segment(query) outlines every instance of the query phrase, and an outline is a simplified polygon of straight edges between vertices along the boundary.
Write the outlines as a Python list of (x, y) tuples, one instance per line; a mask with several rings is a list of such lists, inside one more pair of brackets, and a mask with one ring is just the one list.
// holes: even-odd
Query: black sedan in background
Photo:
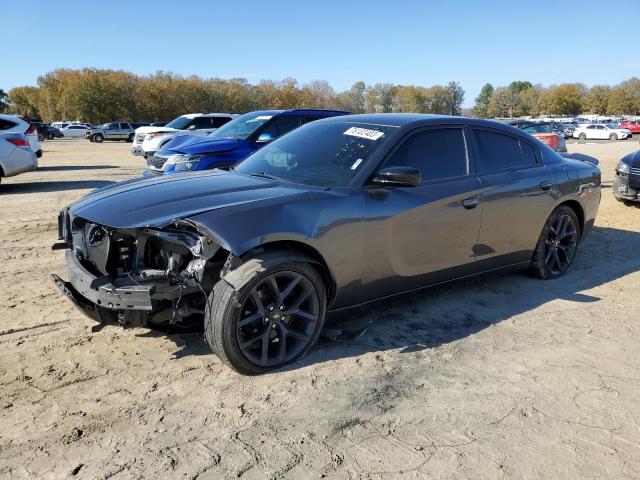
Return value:
[(232, 368), (244, 374), (262, 373), (295, 361), (309, 350), (322, 331), (328, 311), (338, 311), (402, 293), (496, 269), (528, 268), (537, 278), (554, 279), (566, 273), (573, 262), (580, 242), (591, 230), (600, 203), (600, 170), (592, 163), (563, 157), (521, 130), (496, 122), (455, 117), (403, 114), (339, 116), (310, 123), (266, 145), (231, 169), (133, 180), (96, 190), (59, 213), (59, 243), (53, 247), (65, 250), (68, 282), (54, 275), (54, 281), (77, 306), (98, 322), (118, 321), (124, 325), (180, 324), (191, 321), (203, 321), (206, 338), (213, 351)]

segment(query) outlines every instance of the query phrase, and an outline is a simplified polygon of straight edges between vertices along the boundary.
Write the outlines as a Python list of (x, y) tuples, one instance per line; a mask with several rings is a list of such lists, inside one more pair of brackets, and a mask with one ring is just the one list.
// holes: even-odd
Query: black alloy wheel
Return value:
[(320, 301), (318, 293), (311, 281), (298, 272), (288, 271), (281, 271), (269, 275), (251, 289), (238, 312), (236, 323), (236, 333), (238, 344), (242, 353), (250, 362), (263, 367), (272, 367), (286, 363), (296, 358), (302, 351), (306, 349), (313, 338), (320, 318)]
[(552, 224), (549, 230), (546, 242), (546, 248), (545, 263), (549, 271), (555, 276), (559, 276), (565, 273), (574, 259), (578, 243), (578, 228), (573, 219), (570, 215), (565, 214), (559, 216)]

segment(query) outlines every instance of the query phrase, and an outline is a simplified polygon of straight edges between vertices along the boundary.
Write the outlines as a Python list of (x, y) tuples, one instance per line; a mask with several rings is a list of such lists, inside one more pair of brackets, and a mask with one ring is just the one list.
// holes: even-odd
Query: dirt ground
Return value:
[(605, 186), (598, 221), (590, 237), (583, 243), (571, 273), (559, 280), (545, 282), (520, 274), (497, 274), (432, 289), (348, 317), (346, 326), (362, 336), (348, 342), (323, 339), (303, 361), (277, 373), (251, 378), (238, 376), (211, 355), (200, 334), (166, 335), (144, 329), (107, 327), (95, 335), (90, 332), (91, 321), (83, 317), (53, 286), (49, 274), (63, 272), (63, 254), (49, 249), (56, 237), (57, 211), (90, 189), (138, 175), (144, 161), (129, 154), (129, 144), (65, 140), (46, 141), (39, 171), (2, 181), (0, 196), (0, 478), (76, 478), (80, 479), (179, 478), (217, 479), (312, 478), (640, 479), (640, 208), (615, 202), (610, 189), (614, 165), (623, 154), (640, 148), (637, 141), (569, 145), (569, 149), (600, 157)]

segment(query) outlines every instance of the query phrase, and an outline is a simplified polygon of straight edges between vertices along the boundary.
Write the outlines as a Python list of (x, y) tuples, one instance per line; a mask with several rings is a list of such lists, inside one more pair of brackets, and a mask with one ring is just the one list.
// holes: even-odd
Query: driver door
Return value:
[(384, 162), (384, 166), (410, 166), (418, 169), (421, 174), (421, 184), (415, 187), (369, 185), (365, 190), (365, 208), (368, 227), (365, 248), (365, 258), (373, 259), (366, 268), (363, 280), (367, 300), (418, 288), (469, 274), (474, 271), (474, 247), (478, 240), (481, 225), (483, 184), (476, 175), (468, 140), (467, 128), (460, 126), (441, 126), (412, 132), (401, 141)]

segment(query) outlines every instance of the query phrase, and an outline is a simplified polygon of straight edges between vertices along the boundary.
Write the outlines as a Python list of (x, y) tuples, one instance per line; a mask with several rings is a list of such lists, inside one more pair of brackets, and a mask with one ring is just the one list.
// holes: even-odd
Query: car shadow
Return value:
[[(432, 348), (459, 340), (523, 313), (557, 300), (586, 304), (601, 301), (599, 297), (584, 292), (640, 270), (640, 255), (628, 256), (620, 262), (620, 249), (611, 246), (624, 246), (625, 251), (640, 250), (640, 233), (606, 227), (595, 227), (581, 246), (570, 273), (560, 279), (545, 281), (531, 277), (525, 272), (507, 272), (486, 274), (433, 287), (348, 311), (331, 314), (327, 322), (326, 333), (303, 359), (278, 371), (289, 371), (342, 358), (355, 357), (371, 352), (394, 350), (406, 353)], [(202, 336), (202, 327), (183, 332), (151, 331), (142, 335), (165, 336), (176, 344), (175, 359), (191, 355), (210, 355), (211, 351)]]
[(28, 182), (0, 184), (0, 195), (7, 194), (21, 194), (34, 193), (51, 192), (71, 190), (82, 189), (95, 189), (116, 183), (112, 181), (92, 180), (80, 180), (78, 181), (54, 181), (32, 182)]
[(67, 166), (52, 166), (38, 167), (37, 171), (41, 172), (56, 171), (74, 171), (91, 170), (114, 169), (120, 168), (119, 166), (109, 165), (71, 165)]
[[(304, 359), (280, 370), (294, 370), (308, 365), (380, 351), (395, 350), (405, 353), (433, 348), (465, 338), (498, 323), (556, 300), (585, 304), (599, 302), (601, 298), (584, 292), (640, 270), (640, 255), (628, 256), (621, 262), (619, 246), (624, 246), (625, 251), (640, 250), (640, 233), (605, 227), (595, 227), (581, 246), (571, 271), (560, 279), (545, 281), (531, 277), (524, 272), (487, 274), (400, 296), (391, 301), (379, 302), (368, 309), (330, 316), (330, 323), (342, 330), (342, 334), (332, 339), (323, 337)], [(558, 321), (564, 321), (559, 314)]]

